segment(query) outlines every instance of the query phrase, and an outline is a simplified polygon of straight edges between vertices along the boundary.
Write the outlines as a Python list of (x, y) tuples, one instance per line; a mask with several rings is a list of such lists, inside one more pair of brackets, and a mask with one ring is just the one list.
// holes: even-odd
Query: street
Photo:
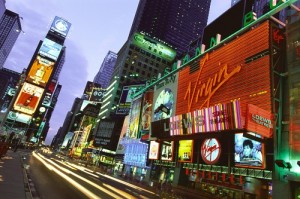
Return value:
[(60, 159), (54, 155), (48, 155), (35, 151), (31, 154), (28, 154), (26, 159), (23, 162), (28, 165), (28, 177), (33, 182), (35, 191), (32, 191), (34, 196), (38, 198), (48, 199), (53, 198), (59, 199), (72, 198), (72, 199), (79, 198), (103, 198), (107, 199), (112, 198), (146, 198), (157, 198), (154, 192), (141, 188), (108, 175), (102, 174), (89, 169), (83, 166), (76, 165), (71, 162)]

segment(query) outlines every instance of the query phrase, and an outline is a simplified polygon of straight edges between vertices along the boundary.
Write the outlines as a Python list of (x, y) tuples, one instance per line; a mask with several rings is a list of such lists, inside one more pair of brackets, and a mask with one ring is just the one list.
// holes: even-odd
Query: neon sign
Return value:
[[(272, 0), (274, 1), (270, 1), (270, 11), (257, 19), (256, 20), (255, 15), (252, 11), (252, 13), (246, 13), (244, 16), (244, 21), (246, 20), (247, 22), (248, 23), (244, 23), (244, 27), (219, 42), (213, 42), (213, 47), (212, 45), (209, 49), (205, 50), (205, 45), (201, 44), (200, 46), (196, 48), (194, 56), (190, 58), (187, 54), (182, 61), (180, 60), (174, 63), (170, 70), (162, 75), (151, 79), (151, 80), (146, 83), (145, 87), (138, 92), (134, 94), (134, 98), (135, 97), (141, 94), (163, 80), (177, 72), (183, 68), (187, 66), (189, 66), (190, 63), (204, 54), (212, 50), (221, 44), (232, 39), (234, 37), (240, 34), (251, 27), (252, 26), (257, 24), (265, 19), (267, 19), (271, 16), (275, 14), (285, 8), (289, 6), (293, 3), (297, 1), (295, 0), (291, 0), (287, 1), (281, 0)], [(248, 18), (246, 19), (245, 18), (246, 16)], [(221, 37), (219, 36), (217, 35), (217, 37)]]
[(199, 70), (197, 78), (193, 88), (192, 87), (192, 83), (191, 81), (189, 82), (187, 90), (183, 99), (188, 101), (188, 111), (192, 110), (191, 109), (192, 102), (196, 103), (200, 101), (199, 98), (203, 96), (206, 97), (206, 98), (200, 107), (201, 109), (204, 105), (209, 106), (210, 100), (214, 93), (216, 93), (219, 88), (225, 83), (233, 76), (241, 70), (241, 65), (237, 65), (232, 71), (228, 73), (228, 64), (224, 64), (223, 67), (221, 67), (220, 71), (213, 76), (208, 78), (207, 82), (201, 82), (200, 78), (202, 73), (202, 71), (208, 58), (209, 58), (207, 53), (206, 55)]

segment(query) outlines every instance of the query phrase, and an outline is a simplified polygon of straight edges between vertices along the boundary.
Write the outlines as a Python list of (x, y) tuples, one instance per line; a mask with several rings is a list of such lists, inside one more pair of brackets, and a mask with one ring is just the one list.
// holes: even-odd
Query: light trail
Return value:
[(32, 155), (45, 165), (48, 169), (53, 171), (64, 179), (75, 187), (85, 195), (89, 198), (97, 199), (101, 199), (102, 198), (94, 194), (87, 189), (82, 186), (71, 178), (54, 167), (46, 162), (43, 158), (36, 154), (36, 152), (33, 152)]
[[(125, 192), (115, 188), (111, 186), (104, 183), (102, 185), (106, 187), (104, 188), (93, 182), (71, 171), (57, 164), (53, 161), (46, 158), (43, 155), (39, 154), (38, 154), (42, 159), (48, 162), (61, 170), (66, 173), (70, 174), (79, 179), (87, 183), (101, 191), (117, 199), (127, 198), (135, 199), (136, 197), (133, 196)], [(106, 189), (109, 189), (120, 194), (121, 195), (125, 197), (121, 197), (118, 195), (113, 193)], [(68, 175), (67, 177), (69, 178)]]

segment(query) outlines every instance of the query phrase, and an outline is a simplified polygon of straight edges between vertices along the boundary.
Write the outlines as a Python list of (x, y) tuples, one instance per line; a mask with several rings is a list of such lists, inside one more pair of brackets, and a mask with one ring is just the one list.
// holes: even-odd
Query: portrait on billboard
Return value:
[(171, 115), (173, 111), (174, 103), (174, 95), (171, 89), (169, 88), (164, 88), (159, 94), (155, 101), (154, 108), (154, 121), (160, 120), (162, 119), (169, 118)]
[(44, 91), (44, 89), (31, 84), (25, 82), (18, 96), (13, 108), (14, 108), (14, 110), (22, 112), (30, 115), (34, 113), (40, 100), (42, 95)]
[(27, 77), (26, 80), (29, 82), (45, 87), (52, 73), (54, 66), (54, 62), (48, 60), (38, 55), (34, 61), (31, 67)]
[(173, 141), (164, 141), (163, 143), (162, 141), (161, 148), (161, 160), (168, 161), (172, 161), (173, 157)]
[(158, 158), (159, 147), (159, 143), (155, 141), (150, 141), (149, 155), (149, 159), (157, 160)]
[[(264, 147), (263, 143), (259, 142), (260, 141), (253, 140), (243, 136), (243, 133), (239, 133), (235, 134), (235, 158), (234, 156), (235, 162), (235, 166), (239, 166), (244, 167), (242, 166), (249, 167), (260, 167), (260, 168), (264, 167)], [(254, 133), (250, 133), (248, 134), (253, 134), (255, 137)], [(257, 136), (259, 136), (259, 135), (255, 135)]]

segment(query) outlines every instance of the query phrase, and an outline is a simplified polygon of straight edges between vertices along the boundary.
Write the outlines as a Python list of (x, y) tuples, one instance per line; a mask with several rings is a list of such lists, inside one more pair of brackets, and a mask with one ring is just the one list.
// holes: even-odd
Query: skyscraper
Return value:
[(4, 13), (6, 8), (5, 5), (5, 0), (0, 0), (0, 19)]
[(111, 51), (109, 51), (104, 59), (98, 72), (94, 78), (93, 82), (96, 83), (100, 84), (102, 88), (107, 88), (109, 85), (112, 75), (117, 58), (117, 54)]
[(167, 0), (163, 1), (157, 0), (140, 0), (134, 20), (130, 32), (129, 37), (135, 33), (141, 31), (147, 33), (150, 37), (154, 38), (158, 38), (163, 41), (169, 44), (177, 51), (177, 55), (180, 57), (183, 53), (188, 51), (188, 47), (190, 43), (200, 37), (204, 28), (207, 24), (208, 16), (211, 0)]
[(20, 19), (19, 15), (9, 10), (6, 10), (3, 15), (0, 21), (0, 68), (2, 68), (7, 58), (17, 39), (21, 31), (22, 31), (21, 26)]

